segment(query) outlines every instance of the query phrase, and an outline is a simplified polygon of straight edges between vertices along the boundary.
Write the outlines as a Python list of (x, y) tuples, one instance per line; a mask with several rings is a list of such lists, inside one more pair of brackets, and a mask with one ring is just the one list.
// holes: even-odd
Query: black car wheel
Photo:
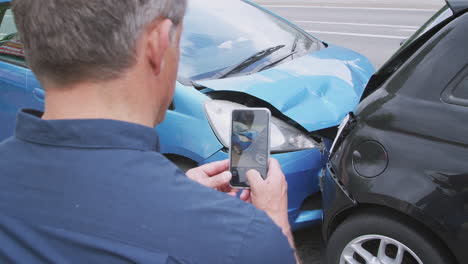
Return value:
[(406, 264), (448, 264), (453, 263), (445, 251), (444, 247), (437, 242), (423, 230), (415, 225), (408, 223), (404, 217), (393, 216), (387, 213), (380, 213), (370, 211), (351, 216), (338, 226), (332, 235), (327, 246), (326, 257), (328, 264)]

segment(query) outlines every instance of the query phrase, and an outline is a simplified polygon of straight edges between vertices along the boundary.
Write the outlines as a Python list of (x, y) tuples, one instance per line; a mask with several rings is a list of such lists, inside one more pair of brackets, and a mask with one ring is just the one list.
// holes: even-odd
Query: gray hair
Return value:
[(69, 84), (84, 80), (91, 81), (107, 80), (117, 77), (136, 62), (136, 43), (146, 26), (158, 18), (169, 18), (175, 26), (182, 23), (188, 0), (13, 0), (12, 9), (15, 16), (15, 21), (25, 52), (28, 65), (40, 80), (49, 80), (59, 84)]

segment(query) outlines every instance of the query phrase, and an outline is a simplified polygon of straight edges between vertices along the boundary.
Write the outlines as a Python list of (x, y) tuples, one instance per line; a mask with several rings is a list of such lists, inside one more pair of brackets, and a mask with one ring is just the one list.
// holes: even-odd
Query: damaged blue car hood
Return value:
[(375, 70), (367, 58), (353, 51), (336, 46), (329, 45), (329, 47), (291, 61), (282, 64), (270, 69), (249, 75), (223, 79), (199, 81), (196, 82), (214, 91), (236, 91), (246, 93), (268, 102), (284, 114), (295, 121), (309, 131), (313, 131), (338, 125), (344, 116), (349, 112), (354, 110), (359, 102), (360, 98), (369, 79)]

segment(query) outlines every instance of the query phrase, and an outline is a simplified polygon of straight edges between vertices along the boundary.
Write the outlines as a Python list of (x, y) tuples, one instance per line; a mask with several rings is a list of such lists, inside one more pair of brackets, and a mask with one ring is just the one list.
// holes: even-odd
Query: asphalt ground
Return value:
[[(409, 37), (421, 26), (439, 9), (444, 5), (444, 1), (440, 0), (330, 0), (326, 1), (320, 0), (256, 0), (258, 4), (289, 20), (314, 36), (326, 42), (352, 49), (368, 57), (376, 69), (382, 66), (399, 47), (401, 41)], [(295, 241), (298, 253), (304, 264), (316, 264), (323, 263), (324, 245), (320, 232), (321, 226), (316, 226), (294, 232)]]
[(383, 65), (388, 58), (398, 49), (401, 41), (408, 38), (445, 3), (441, 0), (409, 0), (405, 1), (397, 0), (390, 1), (386, 0), (359, 0), (339, 1), (335, 0), (323, 1), (310, 0), (294, 1), (262, 0), (257, 3), (287, 19), (318, 38), (326, 42), (352, 49), (363, 54), (369, 58), (376, 69)]

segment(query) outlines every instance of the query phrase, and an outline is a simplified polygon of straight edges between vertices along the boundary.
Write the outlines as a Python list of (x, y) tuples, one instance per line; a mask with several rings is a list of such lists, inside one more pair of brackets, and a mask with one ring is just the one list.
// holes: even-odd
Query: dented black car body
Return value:
[(331, 151), (330, 161), (321, 178), (324, 211), (323, 226), (323, 237), (328, 240), (327, 257), (329, 263), (381, 263), (443, 263), (468, 263), (468, 167), (468, 1), (448, 1), (447, 6), (440, 11), (382, 67), (370, 80), (358, 109), (343, 122), (338, 136)]

